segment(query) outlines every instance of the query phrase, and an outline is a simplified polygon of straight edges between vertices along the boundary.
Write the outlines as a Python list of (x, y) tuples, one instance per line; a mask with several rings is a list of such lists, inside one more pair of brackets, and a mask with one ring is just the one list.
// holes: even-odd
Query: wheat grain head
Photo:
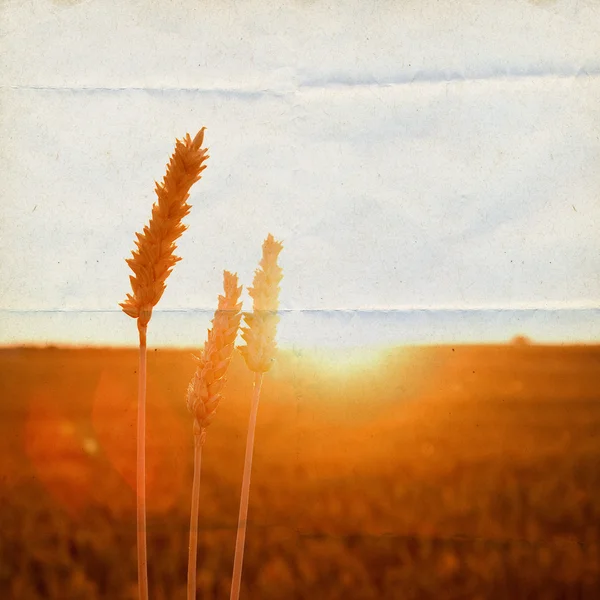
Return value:
[(263, 373), (268, 371), (271, 367), (277, 347), (275, 339), (277, 326), (279, 319), (277, 312), (279, 304), (279, 285), (283, 276), (281, 267), (277, 263), (277, 258), (283, 247), (282, 242), (276, 241), (270, 233), (262, 245), (262, 257), (254, 276), (253, 285), (248, 291), (253, 300), (253, 313), (243, 313), (244, 320), (247, 326), (242, 328), (242, 337), (247, 344), (239, 349), (249, 369), (256, 373)]
[(187, 407), (195, 418), (195, 430), (202, 430), (211, 423), (214, 418), (221, 396), (221, 392), (226, 380), (225, 375), (234, 351), (235, 343), (241, 319), (241, 308), (242, 304), (239, 300), (242, 289), (238, 284), (237, 275), (224, 270), (224, 295), (219, 295), (218, 306), (201, 355), (197, 360), (198, 365), (187, 391)]
[(208, 157), (207, 149), (202, 147), (205, 128), (202, 128), (192, 141), (189, 133), (181, 140), (177, 140), (175, 149), (167, 166), (167, 170), (162, 183), (156, 183), (157, 202), (154, 203), (150, 220), (141, 233), (136, 233), (136, 248), (132, 253), (132, 257), (126, 260), (134, 275), (130, 276), (132, 292), (120, 306), (127, 315), (138, 320), (138, 327), (145, 328), (151, 317), (153, 307), (158, 303), (166, 288), (166, 280), (176, 262), (181, 259), (173, 254), (177, 246), (175, 242), (187, 228), (181, 221), (189, 212), (191, 207), (187, 202), (191, 186), (201, 178), (201, 173), (207, 167), (203, 164)]

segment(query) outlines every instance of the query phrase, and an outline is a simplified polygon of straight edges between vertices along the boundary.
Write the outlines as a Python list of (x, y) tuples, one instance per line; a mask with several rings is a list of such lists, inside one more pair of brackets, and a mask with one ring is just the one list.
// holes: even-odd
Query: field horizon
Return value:
[[(600, 586), (600, 367), (600, 344), (543, 345), (516, 337), (507, 344), (457, 344), (396, 346), (364, 351), (283, 349), (265, 380), (258, 420), (242, 598), (336, 598), (381, 599), (408, 598), (595, 598)], [(0, 593), (11, 598), (135, 598), (135, 424), (137, 352), (135, 348), (0, 347), (2, 402), (0, 428)], [(195, 369), (193, 350), (148, 347), (148, 428), (147, 438), (149, 573), (153, 598), (184, 597), (192, 461), (192, 420), (185, 407), (185, 389)], [(236, 352), (217, 416), (207, 431), (200, 498), (198, 584), (201, 598), (228, 598), (252, 377)]]

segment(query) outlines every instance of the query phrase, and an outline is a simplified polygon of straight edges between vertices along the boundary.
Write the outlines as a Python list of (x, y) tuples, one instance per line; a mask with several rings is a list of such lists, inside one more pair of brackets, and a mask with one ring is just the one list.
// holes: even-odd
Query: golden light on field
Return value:
[[(600, 426), (598, 348), (506, 344), (501, 346), (464, 346), (281, 350), (264, 386), (259, 415), (245, 567), (252, 590), (246, 597), (264, 599), (295, 595), (299, 598), (397, 598), (399, 587), (417, 590), (414, 597), (457, 598), (506, 598), (523, 589), (532, 597), (577, 597), (596, 597), (577, 592), (599, 588), (598, 529), (592, 517), (600, 510), (597, 431)], [(135, 579), (135, 437), (137, 352), (118, 349), (21, 349), (0, 352), (0, 373), (5, 391), (0, 436), (0, 542), (6, 549), (0, 587), (10, 585), (10, 598), (125, 598)], [(149, 541), (157, 597), (184, 597), (192, 471), (190, 418), (182, 398), (194, 364), (189, 350), (159, 350), (149, 355), (151, 394), (148, 401), (147, 470)], [(201, 597), (228, 598), (251, 384), (240, 355), (232, 360), (223, 403), (206, 439), (200, 500)], [(38, 580), (29, 575), (44, 562)], [(494, 594), (501, 580), (502, 594)]]
[[(187, 463), (186, 443), (188, 439), (184, 424), (177, 416), (166, 400), (159, 395), (154, 395), (148, 403), (148, 440), (146, 458), (146, 484), (148, 492), (148, 509), (152, 512), (160, 513), (170, 509), (181, 488)], [(137, 402), (131, 380), (126, 383), (106, 372), (102, 372), (95, 390), (91, 417), (94, 431), (107, 459), (134, 493), (136, 488), (135, 470), (136, 452), (136, 439), (133, 434), (136, 424)]]
[(90, 491), (93, 484), (91, 468), (77, 428), (64, 411), (57, 407), (50, 394), (38, 389), (31, 397), (28, 414), (24, 429), (25, 451), (31, 463), (37, 478), (52, 497), (72, 515), (78, 514), (90, 501)]
[(352, 348), (318, 348), (314, 349), (308, 353), (309, 358), (323, 370), (333, 377), (346, 377), (364, 374), (379, 367), (386, 355), (385, 349), (379, 348), (367, 348), (356, 347)]

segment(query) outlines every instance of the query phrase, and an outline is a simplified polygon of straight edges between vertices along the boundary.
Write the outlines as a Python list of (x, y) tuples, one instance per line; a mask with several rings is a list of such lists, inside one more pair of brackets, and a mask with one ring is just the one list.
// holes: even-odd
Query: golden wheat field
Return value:
[[(258, 420), (241, 598), (248, 599), (393, 599), (600, 598), (600, 347), (547, 347), (532, 345), (391, 348), (374, 355), (337, 351), (333, 354), (283, 351), (264, 383)], [(135, 437), (137, 352), (129, 349), (6, 348), (0, 351), (0, 598), (131, 599), (136, 598)], [(193, 440), (191, 419), (185, 405), (185, 390), (196, 365), (189, 350), (149, 350), (147, 449), (149, 596), (155, 600), (185, 598)], [(229, 371), (225, 394), (204, 446), (200, 500), (198, 571), (199, 599), (227, 599), (229, 595), (252, 377), (237, 354)]]

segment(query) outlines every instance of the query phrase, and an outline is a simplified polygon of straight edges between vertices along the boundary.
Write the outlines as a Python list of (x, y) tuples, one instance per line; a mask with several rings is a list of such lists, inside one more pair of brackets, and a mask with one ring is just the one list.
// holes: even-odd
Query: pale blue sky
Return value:
[[(267, 232), (283, 240), (282, 341), (291, 344), (326, 344), (339, 339), (361, 343), (446, 340), (450, 337), (489, 340), (508, 338), (522, 329), (541, 339), (600, 340), (599, 220), (600, 204), (600, 6), (592, 1), (439, 3), (435, 2), (295, 2), (284, 8), (273, 2), (61, 1), (9, 2), (0, 5), (0, 165), (3, 175), (0, 184), (0, 342), (52, 341), (136, 343), (134, 323), (116, 312), (129, 287), (125, 259), (133, 247), (133, 236), (150, 218), (154, 179), (161, 179), (176, 138), (205, 126), (211, 156), (203, 180), (193, 187), (188, 229), (178, 245), (183, 261), (176, 266), (158, 310), (198, 311), (182, 320), (181, 313), (166, 312), (155, 325), (155, 344), (193, 344), (202, 337), (220, 289), (222, 268), (235, 271), (249, 285)], [(354, 310), (316, 319), (298, 311)], [(392, 327), (389, 316), (373, 317), (375, 309), (399, 311)], [(495, 314), (501, 309), (553, 309), (524, 312)], [(429, 327), (416, 309), (430, 309)]]

